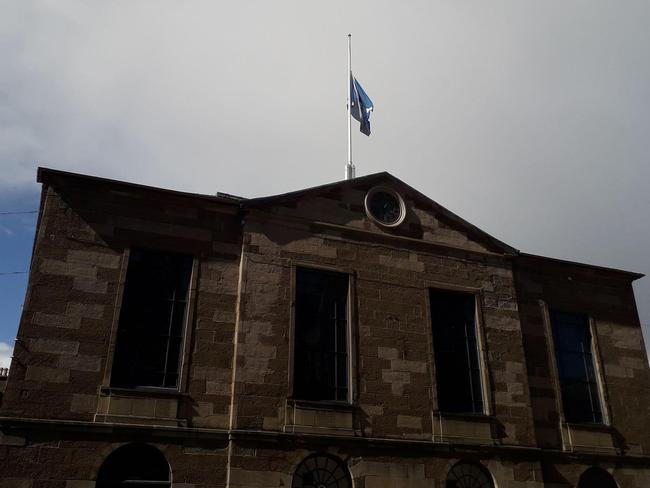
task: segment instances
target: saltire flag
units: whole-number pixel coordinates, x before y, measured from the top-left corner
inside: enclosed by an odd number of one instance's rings
[[[350,88],[351,114],[354,119],[360,122],[360,131],[366,135],[369,136],[371,132],[370,123],[370,114],[374,109],[374,105],[357,80],[353,76],[350,72]]]

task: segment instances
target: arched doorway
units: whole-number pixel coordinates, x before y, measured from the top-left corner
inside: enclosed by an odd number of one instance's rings
[[[460,461],[450,469],[446,479],[446,488],[494,488],[494,484],[491,475],[487,469],[481,465],[477,463],[465,461]]]
[[[352,488],[351,476],[347,467],[339,458],[325,453],[317,453],[309,456],[302,461],[295,470],[292,482],[292,488]]]
[[[133,443],[122,446],[110,454],[102,465],[99,471],[96,484],[97,488],[124,488],[128,487],[135,488],[143,487],[156,488],[171,488],[171,472],[168,462],[162,453],[154,447],[143,443]]]
[[[578,484],[578,488],[618,488],[618,487],[612,475],[602,468],[596,467],[590,467],[581,476]]]

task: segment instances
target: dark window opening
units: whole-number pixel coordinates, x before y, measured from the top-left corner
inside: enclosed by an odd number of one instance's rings
[[[171,476],[169,464],[162,453],[154,447],[146,444],[133,443],[122,446],[110,454],[101,467],[98,474],[96,486],[100,488],[142,487],[157,488],[169,488],[171,484]]]
[[[297,268],[296,273],[295,335],[294,370],[294,397],[303,400],[319,400],[348,401],[348,275],[339,273]]]
[[[178,386],[180,362],[189,285],[193,259],[191,256],[134,249],[130,255],[116,340],[116,346],[111,379],[112,386],[134,387],[141,386],[174,388]]]
[[[475,319],[475,295],[434,290],[430,290],[432,326],[439,410],[444,412],[467,413],[483,413],[483,405],[481,375],[477,342],[477,335]]]
[[[557,366],[566,421],[580,423],[602,423],[603,419],[593,357],[593,345],[588,318],[584,315],[550,311]]]
[[[304,459],[297,467],[292,480],[292,488],[352,488],[352,484],[351,477],[346,465],[339,459],[331,455],[323,453],[324,454],[313,454]]]
[[[602,468],[596,467],[591,467],[584,472],[581,476],[578,484],[578,488],[617,488],[617,485],[612,475]]]

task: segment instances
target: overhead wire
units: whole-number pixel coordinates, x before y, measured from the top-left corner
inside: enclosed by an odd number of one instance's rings
[[[14,211],[0,212],[0,215],[11,215],[30,214],[34,214],[38,212],[38,210],[32,210],[30,211]]]
[[[31,210],[27,211],[6,211],[0,212],[0,216],[17,215],[34,214],[38,213],[38,210]],[[0,276],[5,276],[18,275],[27,274],[27,271],[11,271],[9,272],[0,272]]]

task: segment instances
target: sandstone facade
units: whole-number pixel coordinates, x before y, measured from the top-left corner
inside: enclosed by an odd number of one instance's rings
[[[329,453],[344,462],[355,488],[444,487],[451,467],[462,460],[486,467],[497,487],[520,488],[577,486],[582,472],[595,465],[612,474],[620,487],[650,486],[650,375],[632,288],[638,274],[524,254],[482,232],[395,178],[385,173],[274,197],[254,199],[189,194],[41,169],[42,199],[27,294],[7,386],[1,405],[0,486],[35,488],[91,488],[104,461],[117,447],[138,441],[156,446],[169,462],[174,487],[294,487],[296,466],[313,453]],[[194,255],[181,362],[178,389],[118,388],[111,386],[111,372],[130,249],[134,246]],[[330,270],[349,274],[349,402],[306,402],[295,398],[293,386],[296,267]],[[478,344],[485,406],[482,416],[439,411],[428,290],[457,290],[477,296]],[[596,366],[603,403],[604,422],[592,425],[568,423],[563,412],[547,312],[553,307],[586,314],[594,332]],[[390,187],[402,196],[407,214],[401,226],[386,229],[366,216],[363,198],[375,186]]]

